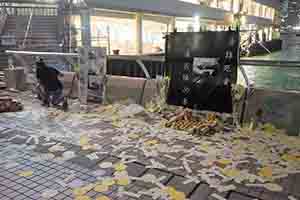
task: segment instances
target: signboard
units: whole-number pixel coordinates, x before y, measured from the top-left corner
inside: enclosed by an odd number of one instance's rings
[[[193,109],[232,113],[231,83],[236,83],[237,77],[237,70],[239,55],[239,32],[235,31],[223,31],[221,32],[203,32],[173,33],[167,36],[166,43],[166,62],[171,68],[171,79],[167,102],[170,104],[175,105],[188,107]]]
[[[106,53],[106,48],[81,48],[80,51],[81,56],[80,59],[80,68],[79,91],[79,98],[82,104],[86,104],[88,100],[90,100],[102,103],[105,101],[106,81],[106,72],[107,68]]]

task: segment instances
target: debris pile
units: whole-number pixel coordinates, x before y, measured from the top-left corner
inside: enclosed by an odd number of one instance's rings
[[[23,105],[21,103],[14,99],[8,96],[4,96],[6,97],[0,97],[0,113],[7,112],[15,112],[23,110]]]
[[[232,119],[229,124],[229,120],[223,116],[219,114],[210,112],[202,112],[204,113],[199,112],[196,114],[192,112],[194,111],[187,109],[185,109],[180,111],[175,112],[175,116],[172,117],[166,122],[165,127],[183,131],[186,131],[194,135],[199,136],[208,136],[224,130],[224,123],[227,123],[228,127],[233,124],[232,123]]]
[[[153,113],[136,104],[124,105],[119,103],[100,107],[92,113],[71,113],[66,121],[66,113],[50,111],[49,115],[55,123],[70,122],[68,126],[56,126],[57,136],[51,134],[52,130],[48,129],[40,134],[61,139],[62,127],[67,138],[71,136],[76,140],[75,144],[80,147],[79,152],[72,152],[70,147],[59,141],[48,140],[42,144],[41,140],[34,143],[47,147],[49,152],[32,157],[31,161],[51,160],[65,162],[79,156],[85,157],[90,160],[97,161],[102,154],[117,157],[116,161],[104,160],[98,163],[97,167],[93,173],[97,180],[83,182],[77,179],[64,182],[60,185],[66,184],[73,189],[73,194],[76,199],[89,199],[89,190],[103,194],[97,199],[108,200],[112,197],[105,196],[106,192],[115,191],[120,198],[124,196],[141,199],[145,196],[155,199],[171,199],[182,200],[187,199],[181,188],[173,188],[162,183],[163,177],[157,177],[148,172],[153,169],[159,169],[168,173],[183,176],[182,185],[192,183],[198,184],[205,182],[214,192],[210,195],[215,199],[224,199],[221,195],[225,192],[238,190],[241,186],[249,188],[260,188],[274,192],[282,192],[285,188],[285,179],[296,174],[300,174],[300,138],[288,136],[268,123],[256,129],[234,127],[232,117],[210,112],[194,113],[186,109],[182,109],[159,113]],[[138,163],[146,169],[148,169],[142,177],[133,177],[128,174],[130,163]],[[140,181],[154,185],[149,189],[142,189],[134,194],[127,186],[136,182]],[[27,170],[19,173],[20,177],[30,177],[36,173]],[[50,197],[57,193],[49,187],[49,191],[45,191],[42,196]],[[199,130],[200,137],[194,137],[192,130]],[[0,154],[4,159],[7,153],[3,151]],[[146,119],[140,115],[145,115],[153,120]],[[58,152],[62,155],[59,157],[53,154]],[[90,152],[82,155],[81,151]],[[7,142],[14,138],[6,138]],[[78,129],[80,134],[74,133]],[[294,200],[292,195],[289,199]],[[210,130],[206,132],[205,128]]]

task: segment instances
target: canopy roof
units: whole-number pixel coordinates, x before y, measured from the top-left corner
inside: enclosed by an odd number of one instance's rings
[[[177,0],[84,0],[90,8],[100,8],[118,10],[126,11],[143,12],[151,13],[156,14],[161,14],[170,16],[185,17],[191,17],[198,16],[201,18],[220,20],[223,20],[227,12],[223,10],[219,9],[211,8],[190,3],[184,2]]]

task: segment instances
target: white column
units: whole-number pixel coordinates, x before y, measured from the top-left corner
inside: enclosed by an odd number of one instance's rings
[[[173,32],[174,32],[174,31],[176,28],[176,18],[175,17],[171,17],[170,22],[170,30],[168,31]]]
[[[143,52],[143,39],[142,22],[142,13],[137,13],[136,16],[136,50],[137,54],[142,54]]]

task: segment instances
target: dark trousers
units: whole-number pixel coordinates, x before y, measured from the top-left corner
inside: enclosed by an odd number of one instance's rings
[[[55,91],[50,91],[46,89],[41,85],[38,85],[37,90],[39,99],[45,104],[48,105],[51,103],[53,105],[57,105],[63,102],[64,98],[63,94],[63,90],[61,89],[59,89]]]

